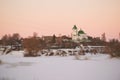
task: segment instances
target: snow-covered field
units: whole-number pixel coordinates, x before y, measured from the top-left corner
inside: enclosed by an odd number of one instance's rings
[[[80,56],[80,60],[76,60],[74,56],[68,56],[64,57],[56,56],[50,56],[32,57],[23,57],[22,52],[23,51],[18,51],[20,52],[13,52],[13,54],[3,55],[0,56],[0,60],[3,62],[0,65],[0,80],[120,80],[120,59],[112,58],[109,57],[109,55],[101,54],[100,54],[95,55],[87,54],[84,56]]]

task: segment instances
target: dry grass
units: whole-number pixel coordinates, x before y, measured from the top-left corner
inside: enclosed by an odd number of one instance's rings
[[[85,56],[75,55],[75,60],[89,60],[89,57]]]
[[[80,60],[80,55],[75,55],[75,60]]]
[[[2,64],[2,60],[0,60],[0,64]]]

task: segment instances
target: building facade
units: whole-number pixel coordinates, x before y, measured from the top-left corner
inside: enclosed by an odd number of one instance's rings
[[[78,30],[77,26],[75,24],[74,27],[71,29],[73,30],[72,35],[72,40],[75,42],[79,42],[77,41],[82,42],[83,42],[88,40],[88,36],[87,35],[82,29]]]

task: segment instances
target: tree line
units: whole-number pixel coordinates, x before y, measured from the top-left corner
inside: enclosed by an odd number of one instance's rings
[[[13,33],[12,35],[8,34],[8,35],[6,34],[3,36],[2,37],[0,40],[0,45],[3,46],[11,46],[12,49],[19,50],[23,49],[24,50],[29,54],[25,56],[36,56],[38,52],[42,50],[43,49],[48,49],[52,46],[57,46],[61,48],[74,48],[80,44],[82,43],[82,44],[86,45],[101,46],[106,46],[106,53],[107,51],[110,55],[111,54],[112,57],[120,57],[120,41],[116,39],[112,39],[108,41],[106,41],[105,33],[101,35],[103,36],[101,38],[97,37],[94,37],[88,36],[88,40],[89,38],[90,42],[83,42],[77,43],[73,42],[71,38],[67,36],[64,35],[64,36],[55,37],[57,36],[54,34],[51,39],[47,40],[43,39],[43,38],[38,36],[37,33],[33,33],[33,36],[25,38],[22,38],[19,33]]]

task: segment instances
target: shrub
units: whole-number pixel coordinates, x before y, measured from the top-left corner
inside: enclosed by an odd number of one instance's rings
[[[114,39],[112,40],[108,43],[109,50],[111,57],[120,57],[120,42],[117,40]]]
[[[27,53],[23,56],[34,56],[32,57],[37,56],[37,54],[41,49],[42,51],[42,40],[40,38],[34,37],[29,37],[31,38],[27,38],[23,40],[23,46],[26,52]]]

